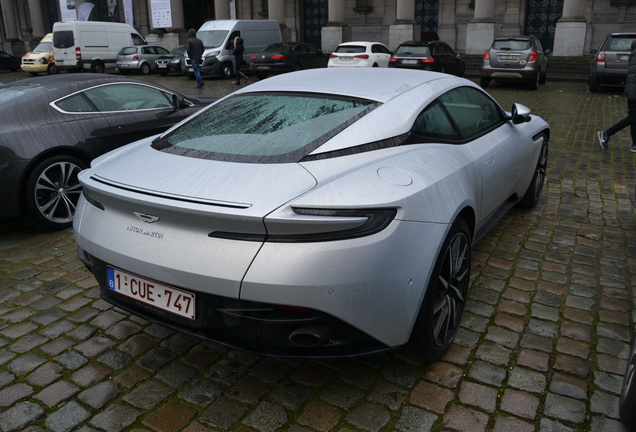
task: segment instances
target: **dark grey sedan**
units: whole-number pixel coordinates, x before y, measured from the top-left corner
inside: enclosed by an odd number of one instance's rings
[[[186,97],[166,88],[119,76],[88,74],[61,74],[16,81],[0,87],[0,117],[3,121],[0,141],[0,217],[14,217],[25,214],[42,226],[53,229],[63,229],[71,226],[81,190],[77,177],[78,172],[88,166],[92,159],[111,150],[142,138],[162,132],[214,100],[210,98],[196,98]]]
[[[310,44],[301,42],[293,42],[289,43],[277,43],[268,46],[258,53],[249,56],[250,69],[255,72],[258,78],[262,78],[270,75],[298,70],[317,68],[323,68],[327,66],[328,56],[319,49]]]
[[[593,57],[590,66],[590,72],[588,84],[590,92],[597,92],[601,86],[608,85],[624,85],[627,74],[628,61],[632,50],[632,42],[636,41],[636,33],[613,33],[607,35],[598,48],[592,51]]]

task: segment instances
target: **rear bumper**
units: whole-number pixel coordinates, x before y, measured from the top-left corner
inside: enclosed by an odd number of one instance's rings
[[[624,85],[627,75],[626,69],[608,69],[603,66],[598,66],[591,71],[591,77],[595,78],[599,83],[603,83],[620,85]]]
[[[327,358],[332,357],[348,357],[384,351],[390,348],[340,320],[319,311],[298,309],[285,309],[271,304],[228,298],[196,291],[196,321],[179,317],[117,293],[108,288],[106,263],[78,248],[78,254],[81,260],[94,275],[99,283],[101,297],[106,301],[124,310],[148,320],[191,335],[227,346],[261,354],[279,357]]]

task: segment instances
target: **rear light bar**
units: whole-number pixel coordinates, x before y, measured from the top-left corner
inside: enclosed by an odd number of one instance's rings
[[[490,54],[490,50],[486,50],[488,51],[485,51],[483,58],[483,60],[489,61]]]
[[[75,56],[78,61],[82,59],[81,52],[81,51],[80,47],[76,47],[75,50]]]
[[[435,58],[424,58],[420,60],[422,61],[420,62],[428,64],[436,63],[437,61],[437,59]]]
[[[530,54],[528,61],[529,62],[534,62],[536,61],[538,56],[537,52],[532,51]]]
[[[285,60],[285,59],[284,55],[272,55],[272,60],[281,61]]]
[[[361,54],[353,56],[356,58],[367,59],[369,58],[369,55],[365,54]]]
[[[605,51],[601,51],[597,53],[596,58],[596,62],[599,63],[603,63],[605,62],[605,58],[606,54]]]

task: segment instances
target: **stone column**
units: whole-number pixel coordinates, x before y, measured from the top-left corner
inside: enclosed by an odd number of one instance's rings
[[[44,24],[41,7],[41,4],[39,0],[28,0],[29,10],[32,28],[32,34],[34,39],[38,39],[42,38],[45,34]]]
[[[490,46],[496,35],[496,29],[495,31],[496,21],[494,18],[494,0],[475,0],[475,12],[474,19],[468,23],[466,41],[466,54],[483,54]]]
[[[230,13],[230,9],[229,0],[214,0],[215,14],[215,20],[227,20],[231,18]]]
[[[415,9],[414,0],[397,0],[396,9],[396,22],[390,26],[389,33],[389,49],[394,51],[401,42],[419,39],[416,33],[417,24],[414,17]]]
[[[584,2],[577,0],[564,0],[563,11],[562,15],[557,24],[555,30],[554,51],[553,56],[583,56],[585,43],[587,26],[587,22],[583,14]]]
[[[441,40],[447,42],[456,50],[458,49],[457,42],[457,27],[455,21],[456,11],[456,7],[454,3],[444,1],[440,1],[438,8],[438,35]]]
[[[346,40],[349,32],[345,20],[345,2],[341,0],[328,0],[328,23],[321,29],[322,50],[327,53],[333,52],[338,45]]]
[[[15,40],[19,39],[18,29],[17,24],[19,20],[17,16],[14,13],[13,5],[11,0],[0,0],[0,7],[2,10],[2,16],[4,19],[4,26],[6,37],[8,41]]]

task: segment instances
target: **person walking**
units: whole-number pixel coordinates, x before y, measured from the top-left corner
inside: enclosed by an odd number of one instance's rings
[[[199,68],[202,61],[202,57],[205,49],[202,41],[196,37],[196,30],[191,28],[188,32],[188,39],[186,45],[186,51],[188,56],[191,61],[194,74],[197,84],[197,88],[200,88],[204,85]]]
[[[234,41],[234,49],[233,51],[235,63],[235,67],[236,75],[237,79],[235,83],[236,85],[240,85],[240,79],[241,77],[245,79],[245,85],[248,81],[248,77],[241,71],[243,61],[244,49],[244,43],[242,38],[237,36]]]
[[[630,151],[636,153],[636,39],[631,43],[631,51],[629,59],[625,87],[625,93],[627,97],[627,104],[628,112],[626,117],[606,130],[600,131],[597,134],[600,145],[604,150],[608,149],[611,136],[615,134],[630,125],[630,130],[632,141],[632,145]]]

